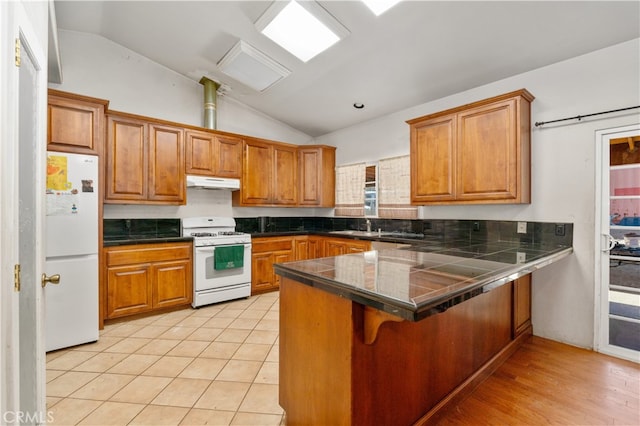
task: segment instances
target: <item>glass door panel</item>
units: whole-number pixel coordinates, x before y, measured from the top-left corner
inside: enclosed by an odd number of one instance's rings
[[[639,147],[633,143],[633,138],[610,139],[609,172],[609,235],[613,238],[612,247],[608,254],[609,266],[608,305],[608,343],[611,345],[640,352],[640,156],[637,152]]]

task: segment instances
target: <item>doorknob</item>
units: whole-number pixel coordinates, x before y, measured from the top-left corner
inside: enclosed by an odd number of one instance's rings
[[[604,252],[608,252],[612,250],[615,246],[616,245],[616,241],[614,237],[609,234],[604,234],[602,235],[606,240],[607,247],[601,250]]]
[[[44,273],[43,272],[41,279],[42,287],[44,288],[45,287],[47,283],[55,284],[59,284],[60,280],[60,276],[59,274],[55,274],[51,276],[47,277],[48,276]]]

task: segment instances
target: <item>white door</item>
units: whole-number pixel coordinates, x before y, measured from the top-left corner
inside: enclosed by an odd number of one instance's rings
[[[43,245],[44,212],[43,208],[46,141],[46,103],[47,99],[46,46],[37,38],[43,34],[42,27],[37,32],[33,26],[34,12],[40,12],[40,27],[47,12],[47,3],[29,5],[29,14],[25,9],[25,4],[20,2],[0,2],[0,84],[0,120],[1,146],[0,199],[2,206],[0,211],[1,231],[2,299],[0,306],[1,371],[0,376],[0,408],[2,424],[41,424],[47,420],[45,410],[45,359],[42,318],[43,292],[40,284],[44,258]],[[14,266],[20,264],[20,291],[14,285]],[[20,62],[14,59],[18,47],[20,52]]]
[[[598,351],[622,358],[640,362],[640,249],[638,241],[640,235],[640,140],[636,141],[640,135],[640,124],[596,132],[596,142],[598,149],[599,178],[597,189],[597,199],[601,205],[597,208],[598,218],[596,264],[599,268],[596,292],[597,297],[596,314],[596,336],[595,347]]]

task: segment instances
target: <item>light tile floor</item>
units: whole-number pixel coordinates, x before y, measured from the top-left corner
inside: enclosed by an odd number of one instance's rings
[[[47,353],[47,406],[52,424],[65,425],[281,425],[284,412],[278,404],[278,343],[279,301],[277,292],[195,309],[186,309],[104,326],[98,342]]]

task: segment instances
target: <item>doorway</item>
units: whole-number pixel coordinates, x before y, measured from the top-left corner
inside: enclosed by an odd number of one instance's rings
[[[640,362],[640,125],[635,125],[596,132],[596,142],[598,146],[599,184],[596,189],[600,206],[597,210],[598,234],[596,238],[600,245],[596,251],[596,265],[599,267],[596,294],[599,300],[596,306],[596,339],[595,346],[598,351],[618,357]]]
[[[46,151],[47,63],[46,38],[39,29],[46,26],[47,3],[32,4],[27,8],[25,2],[0,2],[0,45],[4,54],[0,64],[1,85],[0,110],[0,124],[2,163],[0,174],[0,211],[2,242],[0,247],[2,270],[2,297],[0,313],[0,342],[2,342],[0,384],[0,407],[3,424],[40,424],[46,422],[45,387],[45,356],[42,327],[43,294],[40,277],[43,269],[44,183]]]

